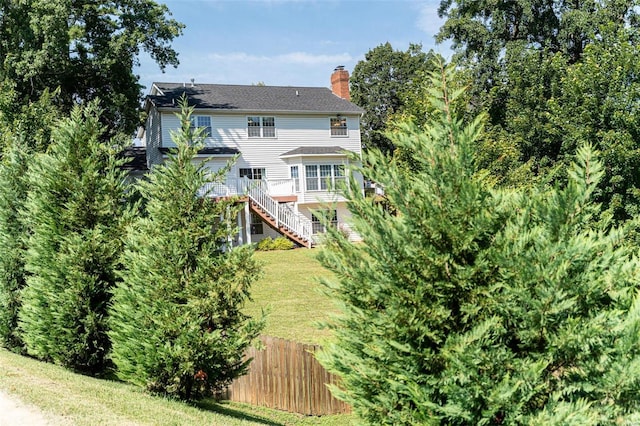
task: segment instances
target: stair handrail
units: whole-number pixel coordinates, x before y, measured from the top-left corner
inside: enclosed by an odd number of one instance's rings
[[[251,201],[257,205],[268,214],[275,219],[276,228],[282,226],[292,233],[296,234],[304,240],[311,246],[312,242],[312,225],[310,220],[301,214],[294,211],[291,207],[286,204],[282,204],[270,196],[266,190],[267,186],[267,182],[263,180],[258,180],[247,186],[246,192]]]

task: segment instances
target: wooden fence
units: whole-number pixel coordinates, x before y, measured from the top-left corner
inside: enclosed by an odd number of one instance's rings
[[[337,384],[337,378],[322,367],[312,354],[321,347],[314,345],[307,345],[272,337],[264,336],[260,338],[264,346],[264,350],[249,349],[244,356],[254,358],[247,374],[235,380],[228,389],[226,396],[228,400],[263,406],[308,415],[325,415],[351,412],[350,406],[332,396],[326,384]]]

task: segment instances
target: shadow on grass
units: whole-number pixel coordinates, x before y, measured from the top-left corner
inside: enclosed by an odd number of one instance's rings
[[[284,426],[284,423],[275,422],[264,417],[251,414],[235,409],[226,406],[214,400],[205,400],[194,403],[194,405],[200,409],[213,412],[241,420],[245,420],[265,425],[274,426]]]

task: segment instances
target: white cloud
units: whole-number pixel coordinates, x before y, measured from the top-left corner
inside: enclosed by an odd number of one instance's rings
[[[344,65],[351,71],[358,59],[347,53],[335,54],[317,54],[299,51],[273,55],[256,55],[238,51],[226,53],[221,52],[206,54],[195,52],[184,53],[180,55],[181,64],[178,69],[168,68],[164,74],[153,68],[153,63],[149,61],[143,61],[143,67],[139,71],[142,76],[142,84],[149,88],[152,81],[173,82],[189,82],[193,77],[196,82],[208,83],[247,84],[263,82],[269,85],[286,85],[324,87],[329,85],[330,75],[336,65]]]
[[[316,55],[303,52],[293,52],[291,53],[277,56],[276,60],[290,63],[311,65],[324,64],[336,64],[350,61],[353,59],[350,54],[345,53],[334,55]]]
[[[416,23],[416,27],[420,30],[433,37],[437,33],[445,20],[439,17],[437,11],[439,4],[440,3],[431,1],[420,5],[418,16]]]
[[[212,61],[227,63],[269,63],[292,64],[313,65],[330,64],[334,65],[339,63],[352,61],[352,56],[346,53],[334,55],[315,54],[304,52],[294,52],[271,56],[263,56],[253,55],[243,52],[232,52],[230,53],[215,53],[207,55],[207,58]]]

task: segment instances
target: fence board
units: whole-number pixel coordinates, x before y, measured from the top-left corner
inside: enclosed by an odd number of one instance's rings
[[[252,347],[245,352],[245,359],[253,358],[246,375],[236,379],[227,389],[226,396],[228,400],[263,406],[308,415],[325,415],[351,412],[350,406],[332,396],[326,385],[338,383],[337,378],[325,370],[315,358],[313,353],[321,348],[316,345],[308,345],[262,335],[261,340],[265,350],[258,351]]]

